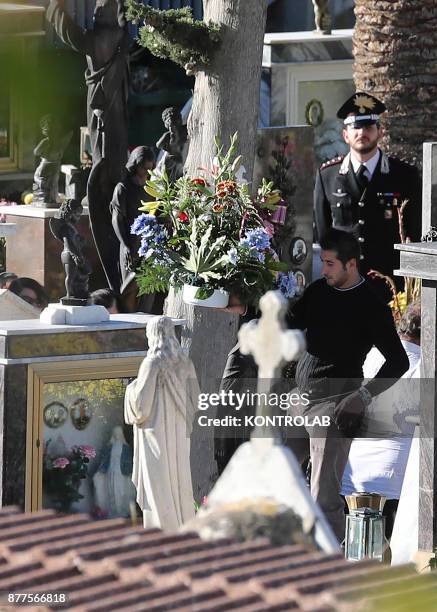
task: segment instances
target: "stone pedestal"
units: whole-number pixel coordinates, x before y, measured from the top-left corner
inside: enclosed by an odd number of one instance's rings
[[[105,307],[100,305],[84,305],[80,306],[68,305],[60,304],[51,304],[40,314],[40,320],[42,323],[59,325],[86,325],[100,323],[109,320],[109,313]]]
[[[52,236],[49,225],[49,219],[57,213],[57,209],[47,209],[24,205],[20,206],[12,206],[5,209],[7,221],[16,224],[15,236],[6,236],[6,269],[20,276],[31,277],[43,285],[47,292],[51,301],[57,301],[65,295],[64,272],[60,257],[62,249],[62,244]],[[85,211],[78,224],[78,230],[87,241],[85,255],[92,267],[93,271],[90,280],[90,291],[100,288],[107,287],[107,282],[101,266],[91,233],[87,211]]]
[[[46,325],[37,320],[0,322],[0,454],[1,460],[0,481],[0,505],[17,504],[30,510],[49,506],[43,495],[43,465],[45,449],[54,445],[61,446],[61,438],[68,450],[74,445],[92,445],[96,451],[95,462],[99,461],[114,426],[123,427],[123,390],[128,381],[136,376],[140,364],[146,353],[145,328],[152,315],[115,315],[107,322],[85,326]],[[90,464],[90,476],[81,491],[91,496],[92,485],[89,481],[99,465]],[[117,402],[113,401],[114,380],[117,393]],[[89,508],[73,507],[72,511],[89,510]],[[182,324],[183,320],[175,320],[176,325]]]
[[[418,547],[420,551],[428,551],[428,560],[437,545],[437,531],[436,527],[437,515],[437,425],[436,402],[437,344],[437,243],[413,243],[395,246],[400,252],[400,269],[394,272],[398,275],[413,277],[422,279],[421,307],[421,375],[422,381],[420,403],[420,454]],[[424,206],[424,215],[429,218],[426,208]]]

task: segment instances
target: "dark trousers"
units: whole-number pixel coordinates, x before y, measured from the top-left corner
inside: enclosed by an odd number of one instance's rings
[[[257,367],[251,355],[241,355],[238,343],[229,353],[223,374],[220,389],[227,392],[231,390],[236,393],[255,392],[257,385],[257,376],[258,372]],[[233,436],[222,437],[218,434],[222,433],[218,430],[214,441],[214,453],[219,475],[222,473],[234,453],[241,444],[249,440],[250,436],[250,431],[244,431],[239,428]],[[250,414],[250,407],[246,407],[242,410],[247,414]]]

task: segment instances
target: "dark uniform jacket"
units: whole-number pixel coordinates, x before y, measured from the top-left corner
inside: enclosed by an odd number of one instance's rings
[[[395,158],[389,157],[381,152],[379,160],[372,177],[364,192],[357,181],[349,156],[332,160],[322,165],[317,174],[314,196],[315,218],[317,232],[319,239],[330,227],[353,232],[361,243],[361,254],[360,270],[364,276],[371,268],[393,277],[393,270],[399,267],[399,252],[393,249],[393,245],[401,242],[398,214],[401,203],[405,200],[410,200],[403,213],[405,234],[412,242],[420,240],[421,230],[421,184],[417,169]]]

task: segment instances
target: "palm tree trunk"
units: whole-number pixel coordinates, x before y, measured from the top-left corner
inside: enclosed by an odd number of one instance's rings
[[[353,41],[353,51],[355,59],[354,78],[357,90],[369,92],[384,101],[388,110],[387,116],[382,119],[385,132],[383,140],[384,149],[390,154],[420,166],[422,158],[422,143],[426,140],[434,140],[437,129],[437,4],[435,0],[355,0],[356,24]]]

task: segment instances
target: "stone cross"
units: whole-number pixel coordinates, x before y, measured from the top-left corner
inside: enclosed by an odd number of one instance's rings
[[[419,490],[419,529],[418,550],[429,558],[437,545],[437,531],[435,527],[437,520],[437,424],[435,379],[437,372],[437,242],[419,242],[394,246],[400,251],[400,269],[394,272],[398,275],[413,277],[422,279],[421,305],[421,370],[420,425],[420,467]],[[423,144],[423,191],[422,214],[422,235],[427,234],[431,226],[437,227],[437,142]]]
[[[253,321],[242,326],[238,334],[241,354],[252,354],[258,368],[258,381],[257,390],[260,395],[260,399],[257,406],[257,417],[271,416],[271,408],[264,400],[270,391],[274,380],[279,377],[281,364],[285,361],[291,361],[297,357],[304,347],[304,336],[300,330],[285,330],[284,318],[287,302],[279,291],[269,291],[260,299],[260,308],[262,315],[259,321]],[[256,425],[251,436],[252,440],[268,440],[269,445],[280,440],[277,429],[268,424]]]

